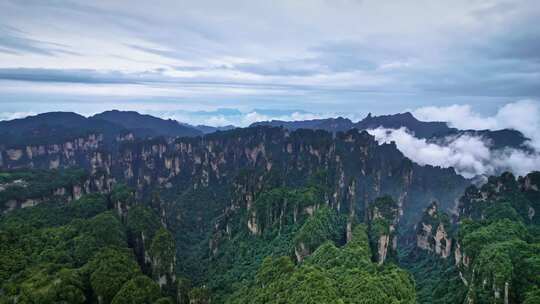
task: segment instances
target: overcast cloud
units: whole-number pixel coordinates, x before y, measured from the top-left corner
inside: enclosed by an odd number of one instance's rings
[[[28,1],[2,0],[0,4],[0,111],[5,113],[36,112],[68,108],[66,104],[78,103],[81,109],[125,108],[146,110],[153,107],[189,111],[213,111],[219,108],[233,108],[249,113],[256,109],[303,110],[324,115],[347,112],[356,115],[393,113],[430,105],[443,106],[470,104],[475,111],[491,116],[502,104],[521,99],[540,100],[540,32],[534,25],[540,16],[540,2],[533,0],[436,1],[428,0],[410,1],[328,0],[298,1],[120,1]]]
[[[133,110],[194,124],[246,126],[256,121],[273,119],[296,120],[343,116],[357,122],[368,113],[389,114],[411,110],[418,119],[444,121],[460,129],[517,129],[531,139],[529,145],[537,152],[491,151],[485,139],[472,137],[448,138],[437,144],[416,138],[404,130],[371,130],[381,142],[393,139],[405,154],[419,163],[454,167],[465,176],[494,172],[502,168],[508,168],[519,174],[532,168],[539,169],[538,154],[540,147],[540,31],[537,25],[540,15],[540,1],[532,0],[379,1],[369,0],[183,1],[74,0],[56,1],[27,0],[0,0],[0,119],[11,119],[48,111],[75,111],[86,116],[110,109]]]

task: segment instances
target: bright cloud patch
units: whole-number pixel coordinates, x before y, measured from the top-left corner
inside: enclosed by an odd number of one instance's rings
[[[518,130],[531,140],[530,145],[538,151],[540,150],[540,102],[536,101],[517,101],[519,102],[509,103],[500,108],[494,116],[483,116],[473,111],[470,105],[454,105],[442,107],[437,107],[433,106],[427,107],[423,107],[413,111],[413,115],[420,120],[427,121],[444,121],[449,123],[453,127],[460,129],[486,129],[495,130],[508,128]]]
[[[540,170],[540,154],[513,149],[495,150],[491,150],[488,142],[482,138],[468,135],[454,136],[447,137],[437,142],[431,142],[425,139],[416,138],[406,128],[394,129],[377,128],[368,131],[380,143],[389,143],[393,141],[404,155],[420,165],[430,165],[448,168],[453,167],[457,173],[467,178],[473,177],[477,175],[490,175],[497,174],[503,171],[510,171],[518,175],[523,175],[534,170]]]

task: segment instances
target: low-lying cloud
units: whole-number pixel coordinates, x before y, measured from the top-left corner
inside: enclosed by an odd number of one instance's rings
[[[535,170],[540,170],[540,153],[508,148],[495,150],[491,149],[488,141],[481,137],[465,134],[457,136],[448,136],[436,142],[432,142],[425,139],[417,138],[405,128],[393,129],[377,128],[368,131],[380,144],[394,142],[399,150],[407,157],[418,164],[438,166],[446,168],[453,167],[457,173],[467,178],[471,178],[480,175],[490,175],[499,174],[504,171],[510,171],[517,175],[523,175]]]
[[[471,105],[453,105],[440,107],[432,106],[419,108],[413,111],[413,115],[420,120],[427,121],[443,121],[448,122],[450,126],[460,129],[473,129],[477,130],[484,129],[496,130],[501,129],[513,129],[517,130],[530,139],[529,145],[540,152],[540,101],[525,100],[506,104],[497,111],[495,115],[491,116],[483,116],[473,111]]]

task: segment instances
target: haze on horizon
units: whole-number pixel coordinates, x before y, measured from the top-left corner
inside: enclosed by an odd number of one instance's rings
[[[498,124],[490,122],[506,107],[525,104],[537,110],[540,97],[540,30],[532,25],[540,16],[540,3],[534,0],[438,1],[395,2],[350,0],[328,1],[172,1],[144,2],[118,1],[26,1],[0,0],[0,119],[10,119],[48,111],[73,111],[87,115],[111,109],[132,110],[195,124],[246,126],[255,121],[274,119],[296,120],[338,116],[359,120],[368,113],[387,114],[411,110],[422,119],[452,121],[459,117],[483,122],[475,127],[492,127]]]

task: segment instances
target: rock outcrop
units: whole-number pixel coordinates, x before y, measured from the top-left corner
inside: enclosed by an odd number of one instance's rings
[[[416,227],[416,246],[420,249],[429,251],[445,259],[451,256],[453,240],[450,230],[452,229],[449,216],[445,213],[439,210],[437,203],[433,202],[425,211],[422,219]]]
[[[334,134],[323,131],[299,130],[291,132],[280,128],[256,127],[209,134],[203,137],[185,138],[158,138],[146,140],[137,140],[128,135],[116,138],[115,143],[105,143],[102,136],[98,134],[60,144],[27,147],[20,152],[10,152],[0,149],[3,161],[0,165],[1,169],[22,168],[50,168],[52,162],[55,168],[81,167],[87,169],[92,176],[104,176],[99,183],[105,191],[114,182],[123,182],[136,189],[138,198],[148,198],[157,189],[167,197],[177,197],[181,193],[203,193],[213,198],[214,205],[207,210],[202,209],[195,212],[202,215],[187,220],[201,229],[215,229],[212,250],[218,245],[223,237],[227,238],[242,228],[253,234],[261,234],[267,226],[284,219],[280,214],[294,213],[296,218],[310,213],[312,205],[289,210],[290,205],[283,203],[280,208],[268,210],[258,209],[255,203],[262,188],[279,185],[293,187],[307,183],[311,177],[323,174],[326,187],[324,197],[318,204],[327,205],[347,216],[350,228],[355,220],[367,219],[369,203],[383,195],[389,195],[396,201],[401,225],[412,225],[419,217],[416,210],[424,208],[434,199],[440,202],[443,209],[452,208],[456,199],[469,182],[450,169],[418,165],[403,156],[394,144],[378,144],[370,134],[354,130]],[[178,223],[182,215],[181,203],[169,199],[163,203],[161,212],[173,223]],[[234,219],[240,213],[249,215],[242,219],[240,226]],[[394,246],[394,240],[387,240],[390,247]]]
[[[397,251],[397,228],[399,220],[399,208],[397,203],[389,196],[385,196],[376,199],[369,207],[369,216],[368,221],[370,229],[369,233],[372,243],[375,247],[375,258],[379,265],[383,264],[387,259],[389,257],[395,258]]]

